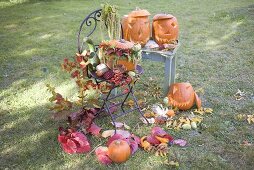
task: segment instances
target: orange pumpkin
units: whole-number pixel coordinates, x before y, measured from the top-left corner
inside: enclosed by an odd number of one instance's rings
[[[124,39],[132,42],[141,44],[142,47],[146,44],[150,37],[150,25],[149,18],[150,14],[147,10],[143,10],[137,9],[139,10],[135,10],[129,13],[128,16],[125,15],[122,20],[123,36]]]
[[[160,45],[164,44],[168,44],[172,42],[173,41],[178,40],[178,36],[179,30],[177,19],[172,15],[168,14],[158,14],[153,17],[152,32],[152,36],[156,43]]]
[[[171,117],[175,116],[175,111],[171,109],[172,110],[168,110],[166,114],[167,114],[167,116]]]
[[[190,83],[175,83],[170,86],[170,89],[168,95],[168,100],[169,104],[180,109],[181,110],[187,110],[189,109],[196,103],[198,109],[202,108],[201,107],[201,101],[198,97]]]
[[[131,154],[131,150],[129,145],[126,141],[122,140],[115,140],[111,143],[110,144],[108,148],[108,155],[111,160],[116,163],[121,163],[126,162],[129,158]]]

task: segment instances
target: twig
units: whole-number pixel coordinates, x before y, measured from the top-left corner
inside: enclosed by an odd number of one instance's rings
[[[87,159],[98,147],[102,145],[102,143],[100,143],[100,144],[93,148],[86,156]]]

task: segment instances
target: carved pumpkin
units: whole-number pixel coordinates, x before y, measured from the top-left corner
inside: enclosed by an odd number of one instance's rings
[[[131,154],[131,150],[129,145],[126,141],[122,140],[115,140],[111,143],[110,144],[108,148],[108,155],[113,162],[118,163],[122,163],[128,160]]]
[[[187,110],[189,109],[196,103],[198,109],[202,108],[201,107],[201,101],[198,97],[190,83],[175,83],[170,86],[170,89],[168,95],[168,100],[169,104],[180,109],[181,110]]]
[[[139,10],[141,9],[133,11],[132,12],[128,14],[128,16],[125,15],[122,20],[123,36],[124,39],[132,42],[141,44],[142,47],[146,44],[150,37],[150,24],[149,19],[150,13],[146,10]]]
[[[152,32],[152,36],[156,43],[160,45],[164,44],[168,44],[175,40],[178,40],[178,36],[179,30],[177,19],[172,15],[168,14],[158,14],[153,17]]]

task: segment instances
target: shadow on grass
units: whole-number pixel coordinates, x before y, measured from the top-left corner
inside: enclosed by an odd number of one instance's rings
[[[229,12],[220,12],[216,13],[215,17],[206,18],[210,23],[203,24],[206,26],[201,35],[199,31],[195,30],[196,34],[191,34],[182,38],[183,52],[180,48],[178,54],[179,58],[177,70],[179,76],[177,81],[189,81],[196,87],[203,87],[207,92],[201,99],[206,99],[215,110],[215,115],[211,116],[206,119],[207,129],[205,129],[201,137],[197,137],[190,139],[187,132],[176,133],[180,137],[186,137],[192,146],[179,150],[180,158],[185,169],[194,168],[216,168],[220,169],[222,167],[232,169],[252,169],[254,160],[253,148],[244,147],[239,144],[246,139],[253,143],[253,127],[242,123],[235,123],[234,115],[240,111],[244,111],[244,113],[250,113],[253,109],[253,101],[248,97],[243,101],[235,101],[233,94],[240,88],[246,90],[248,95],[253,92],[253,61],[253,52],[252,48],[253,36],[251,27],[254,23],[249,20],[254,18],[251,12],[254,6],[253,5],[242,8],[237,8]],[[7,168],[32,169],[43,168],[47,169],[60,167],[65,168],[104,168],[98,164],[94,155],[67,155],[62,152],[57,142],[57,128],[61,123],[57,123],[49,119],[49,112],[45,110],[46,105],[42,105],[29,109],[22,107],[17,110],[10,112],[6,110],[1,116],[1,125],[5,126],[0,132],[4,147],[1,147],[1,168]],[[158,158],[154,158],[150,154],[139,151],[132,159],[125,164],[111,166],[115,168],[142,167],[149,167],[151,168],[160,167],[164,168]],[[16,70],[17,76],[12,79],[8,79],[3,89],[9,89],[12,84],[19,81],[20,79],[24,79],[23,86],[30,87],[30,83],[39,81],[43,78],[30,77],[28,69],[22,74]],[[144,69],[146,70],[143,81],[148,81],[150,76],[156,76],[164,74],[157,72],[164,71],[160,63],[152,64],[148,62],[144,61]],[[57,72],[60,76],[58,64],[55,66],[59,58],[55,57],[52,63],[52,58],[47,58],[41,62],[51,62],[49,67],[52,72]],[[142,127],[135,129],[135,132],[141,136],[145,135],[149,131],[149,127]],[[35,58],[28,62],[23,66],[33,66],[39,59],[33,54],[28,57]],[[92,141],[95,145],[106,142],[100,139],[92,138]],[[108,128],[106,124],[109,119],[99,121],[98,125]],[[131,121],[136,118],[136,115],[127,118]],[[193,49],[193,42],[197,48]],[[153,71],[151,68],[160,68]],[[8,98],[4,94],[2,98]],[[197,23],[193,22],[193,26]],[[14,48],[18,48],[18,44]],[[78,22],[75,27],[79,25]]]

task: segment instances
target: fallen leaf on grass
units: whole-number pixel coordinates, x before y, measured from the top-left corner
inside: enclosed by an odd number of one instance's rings
[[[234,96],[236,100],[240,100],[244,99],[245,95],[246,94],[242,91],[238,89]]]
[[[241,145],[244,146],[252,146],[254,144],[250,143],[248,142],[250,141],[244,140]]]
[[[115,130],[107,130],[103,132],[101,136],[105,138],[112,136],[115,134]],[[126,138],[127,138],[131,135],[130,132],[123,130],[116,130],[116,134],[119,134]]]
[[[140,119],[144,124],[148,124],[147,123],[148,120],[149,124],[154,124],[155,123],[155,119],[153,118],[147,118],[146,117],[147,121],[142,117]]]
[[[169,165],[174,166],[176,167],[179,167],[179,163],[176,161],[170,161],[165,164]]]
[[[178,140],[174,140],[173,143],[173,144],[178,145],[183,147],[184,146],[187,144],[187,141],[182,139],[176,139]]]
[[[129,130],[130,129],[130,125],[129,127],[126,123],[119,122],[115,122],[115,123],[115,127],[118,128],[123,128],[124,126],[124,128]],[[111,123],[113,126],[114,124],[113,122],[112,122]]]
[[[99,162],[105,165],[108,165],[112,163],[112,161],[108,156],[108,147],[105,147],[101,146],[97,148],[96,147],[95,153]]]
[[[244,121],[246,119],[246,115],[244,114],[239,114],[235,116],[235,119],[239,121]]]
[[[133,100],[130,100],[126,102],[127,105],[132,108],[134,107],[135,103]]]
[[[130,129],[131,129],[129,125],[128,127],[128,125],[124,123],[123,125],[125,129],[129,130]]]
[[[113,123],[112,121],[111,123],[114,127],[114,123],[115,123],[115,127],[118,128],[122,128],[123,127],[123,123],[121,122],[115,122]]]
[[[254,114],[250,115],[243,114],[239,114],[235,116],[235,119],[239,121],[243,121],[247,120],[248,124],[254,123]]]
[[[92,123],[90,127],[90,128],[87,129],[87,132],[93,134],[91,135],[99,136],[100,134],[100,130],[103,128],[101,128],[94,123]]]
[[[144,117],[149,118],[155,117],[155,113],[151,111],[147,111],[144,113]]]
[[[196,109],[192,112],[197,113],[203,115],[206,113],[212,114],[213,110],[212,108],[203,108],[201,107],[200,109]]]
[[[254,123],[254,115],[247,115],[247,120],[249,124]]]

